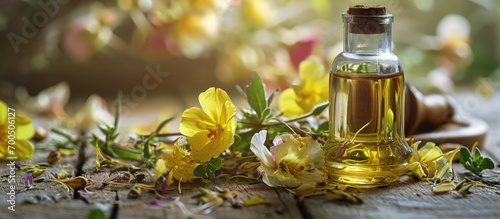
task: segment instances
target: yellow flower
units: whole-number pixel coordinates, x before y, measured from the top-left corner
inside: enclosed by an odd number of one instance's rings
[[[193,107],[185,110],[182,115],[180,125],[180,132],[187,137],[193,158],[201,162],[205,162],[211,159],[219,156],[222,152],[230,147],[234,141],[234,135],[236,127],[236,109],[231,100],[225,91],[221,89],[212,87],[199,95],[199,102],[203,108]]]
[[[302,115],[312,110],[315,105],[328,100],[329,93],[328,92],[329,79],[328,74],[324,74],[324,67],[319,61],[313,60],[302,61],[299,67],[300,75],[300,81],[282,92],[279,97],[279,107],[283,114],[285,116],[290,118]]]
[[[156,179],[165,174],[168,181],[169,186],[173,182],[172,177],[180,181],[185,182],[192,179],[199,178],[194,175],[194,170],[200,163],[191,156],[189,152],[185,149],[183,145],[175,143],[176,144],[170,145],[162,144],[159,148],[161,153],[155,167]]]
[[[216,40],[219,33],[219,23],[218,14],[213,10],[191,10],[173,24],[173,33],[179,45],[182,54],[189,58],[195,58],[199,56],[208,49],[209,46]]]
[[[438,146],[431,142],[426,143],[422,148],[418,149],[419,142],[417,142],[412,145],[412,157],[409,164],[408,169],[414,173],[419,179],[441,180],[446,173],[451,171],[453,157],[459,152],[459,148],[448,152],[444,154]]]
[[[273,8],[269,1],[265,0],[243,0],[240,7],[242,15],[245,21],[250,22],[252,22],[261,27],[267,25],[273,18],[275,14],[275,8]]]
[[[326,180],[326,174],[318,170],[324,163],[324,156],[320,145],[316,141],[309,137],[299,137],[295,135],[288,134],[276,137],[273,142],[274,145],[268,150],[264,143],[266,139],[267,131],[263,130],[252,137],[250,150],[260,159],[261,163],[258,169],[263,178],[264,183],[272,187],[276,186],[297,187],[305,183],[314,183]]]
[[[34,145],[28,140],[34,135],[35,131],[30,118],[20,114],[10,108],[2,101],[0,101],[0,158],[5,156],[12,157],[17,157],[17,159],[27,159],[32,157],[34,152]],[[14,140],[10,135],[11,136],[15,136]]]

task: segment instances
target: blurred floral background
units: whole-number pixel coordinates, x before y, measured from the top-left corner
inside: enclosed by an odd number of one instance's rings
[[[500,0],[397,0],[375,1],[361,0],[341,1],[319,0],[113,0],[91,1],[61,0],[11,0],[0,2],[0,35],[4,37],[0,44],[0,95],[4,97],[14,97],[16,88],[27,87],[20,95],[33,94],[63,81],[70,87],[72,98],[85,98],[95,93],[108,98],[115,98],[117,90],[129,91],[142,84],[145,77],[152,70],[168,72],[168,76],[163,75],[155,89],[148,90],[149,94],[179,97],[192,96],[212,86],[220,87],[233,92],[236,84],[243,85],[248,83],[256,72],[262,77],[269,88],[288,88],[298,77],[298,63],[311,56],[319,58],[328,70],[333,59],[342,49],[342,24],[341,15],[350,5],[363,4],[377,4],[386,6],[395,17],[393,28],[394,51],[401,59],[408,81],[427,92],[453,92],[457,86],[479,86],[481,95],[487,97],[493,95],[495,87],[500,86]]]

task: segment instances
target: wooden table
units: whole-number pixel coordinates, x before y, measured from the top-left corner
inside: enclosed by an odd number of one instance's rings
[[[177,193],[177,185],[171,187],[167,196],[173,199],[177,198],[191,210],[195,209],[198,205],[194,195],[199,194],[198,186],[214,190],[218,187],[238,191],[243,199],[257,196],[268,200],[273,204],[234,208],[228,202],[208,214],[194,214],[192,218],[238,218],[242,219],[271,218],[427,218],[500,218],[500,191],[485,188],[473,187],[470,194],[464,198],[456,193],[434,194],[429,183],[418,181],[408,176],[403,176],[399,181],[387,187],[351,191],[363,200],[363,204],[351,204],[341,201],[326,201],[321,197],[306,198],[303,202],[298,202],[290,192],[282,188],[271,188],[262,183],[240,178],[221,178],[208,183],[182,183],[182,194]],[[111,186],[95,191],[91,194],[72,193],[64,186],[55,182],[35,183],[36,188],[16,195],[15,212],[8,210],[9,204],[4,200],[8,200],[9,183],[1,182],[0,189],[0,219],[23,218],[69,218],[74,219],[87,217],[93,207],[99,202],[109,218],[187,218],[184,212],[177,206],[171,207],[154,205],[149,202],[156,198],[155,193],[145,192],[137,199],[129,198],[128,193],[129,189]],[[490,127],[486,149],[498,165],[500,158],[500,93],[496,93],[492,99],[486,100],[472,92],[456,93],[460,113],[469,114],[486,120]],[[107,173],[95,173],[94,148],[85,144],[85,150],[77,156],[63,157],[60,164],[50,166],[44,174],[56,173],[64,169],[73,176],[80,174],[97,182],[107,179]],[[488,182],[500,186],[500,167],[486,172]],[[47,160],[48,151],[37,151],[36,156],[27,162],[32,164]],[[23,188],[26,173],[16,173],[16,188]],[[0,175],[8,174],[9,169],[6,162],[1,162]],[[461,164],[454,164],[456,172],[465,172]],[[162,200],[162,203],[171,204],[170,200]],[[145,180],[151,180],[147,176]]]

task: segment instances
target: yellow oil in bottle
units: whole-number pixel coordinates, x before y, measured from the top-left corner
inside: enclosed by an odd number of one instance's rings
[[[381,74],[375,73],[356,73],[332,72],[330,76],[330,128],[329,139],[324,148],[326,155],[326,170],[330,178],[338,182],[352,185],[358,187],[373,187],[386,185],[398,179],[406,170],[411,151],[404,138],[403,114],[404,98],[404,76],[403,72]]]

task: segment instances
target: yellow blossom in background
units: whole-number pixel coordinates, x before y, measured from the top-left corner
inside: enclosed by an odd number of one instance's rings
[[[263,130],[252,137],[250,150],[260,159],[261,163],[258,169],[263,178],[264,183],[272,187],[278,186],[297,187],[305,183],[311,183],[320,182],[326,180],[326,174],[318,170],[324,163],[324,154],[319,143],[309,137],[301,137],[289,134],[279,136],[273,140],[274,145],[269,149],[263,144],[266,140],[267,131]]]
[[[242,0],[240,9],[242,10],[241,12],[245,21],[251,22],[257,25],[258,26],[265,26],[271,21],[275,14],[275,10],[270,3],[270,1],[266,0]]]
[[[32,157],[34,152],[34,146],[29,140],[35,133],[34,128],[32,122],[30,118],[20,114],[16,111],[9,110],[6,104],[2,101],[0,101],[0,158],[6,157],[17,157],[17,159],[27,159]],[[10,138],[8,137],[12,134],[16,135],[14,140],[13,138],[9,143]],[[13,148],[9,148],[10,142],[15,144],[12,144]],[[12,128],[15,127],[15,129],[9,129],[9,124]],[[9,153],[13,150],[13,154]]]
[[[451,171],[453,157],[459,152],[459,148],[455,149],[455,150],[444,153],[441,150],[435,143],[429,142],[425,144],[422,148],[418,149],[419,142],[417,142],[412,145],[412,157],[409,164],[408,169],[416,175],[420,179],[429,179],[433,180],[436,179],[440,180],[447,172]]]
[[[225,91],[221,89],[212,87],[203,92],[199,96],[199,102],[203,108],[193,107],[188,109],[183,112],[179,128],[181,133],[186,136],[190,147],[193,158],[201,162],[205,162],[220,155],[225,150],[229,148],[234,143],[234,135],[236,127],[236,108]]]
[[[195,58],[202,54],[216,39],[219,33],[219,22],[218,17],[214,10],[191,10],[173,24],[173,33],[176,38],[182,53],[189,58]]]
[[[290,118],[299,116],[311,111],[314,106],[324,101],[327,101],[329,95],[328,91],[329,79],[328,74],[324,74],[324,66],[317,60],[310,59],[300,63],[299,70],[300,78],[298,82],[293,84],[291,87],[280,93],[279,100],[279,108],[283,115]]]
[[[172,145],[162,144],[159,148],[160,154],[159,158],[155,166],[155,171],[157,180],[161,176],[167,174],[166,177],[168,181],[167,184],[169,185],[173,182],[172,177],[182,182],[185,182],[192,179],[199,178],[194,175],[194,169],[201,163],[194,159],[191,155],[184,147],[184,145],[175,143]]]

